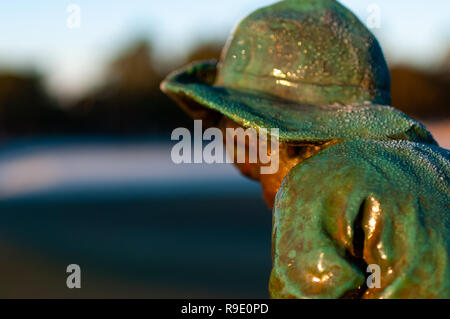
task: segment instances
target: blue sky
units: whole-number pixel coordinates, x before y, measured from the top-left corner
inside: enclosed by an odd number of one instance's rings
[[[57,0],[33,1],[15,0],[0,3],[0,68],[26,69],[33,68],[44,74],[51,89],[68,94],[76,94],[101,80],[105,64],[126,44],[137,38],[145,37],[154,41],[156,56],[167,58],[181,58],[199,41],[224,40],[237,22],[256,8],[273,3],[273,0],[163,0],[131,0],[127,1],[85,0],[62,1]],[[430,67],[443,58],[450,47],[450,0],[342,0],[341,2],[354,11],[365,22],[370,13],[366,9],[372,4],[378,5],[381,11],[381,28],[372,30],[378,37],[390,61],[411,63],[425,67]],[[73,2],[81,7],[81,28],[71,29],[65,25],[68,17],[67,6]]]

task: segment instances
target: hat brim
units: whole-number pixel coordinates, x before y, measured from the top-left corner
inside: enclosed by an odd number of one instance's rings
[[[408,131],[414,126],[421,125],[400,112],[389,106],[369,104],[355,105],[306,105],[287,100],[258,91],[225,87],[213,85],[217,71],[217,61],[205,61],[191,64],[181,70],[171,73],[161,85],[161,89],[176,100],[195,118],[205,118],[212,114],[208,110],[216,111],[232,120],[245,128],[278,128],[280,142],[324,142],[336,139],[369,138],[376,138],[400,135]]]

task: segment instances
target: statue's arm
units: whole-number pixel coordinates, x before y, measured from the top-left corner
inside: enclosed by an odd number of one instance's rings
[[[450,202],[449,179],[450,173],[449,152],[437,147],[408,142],[390,141],[355,141],[331,146],[295,167],[284,180],[275,202],[273,222],[273,268],[270,283],[271,296],[275,298],[328,298],[351,297],[378,298],[450,298],[449,237],[449,220]],[[366,288],[367,267],[370,263],[380,266],[380,287]]]

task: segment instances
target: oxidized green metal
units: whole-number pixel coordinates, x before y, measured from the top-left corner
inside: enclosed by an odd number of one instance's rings
[[[285,177],[276,196],[273,213],[273,269],[270,281],[271,296],[275,298],[327,298],[350,297],[379,298],[450,298],[449,228],[450,196],[450,152],[439,147],[425,127],[390,106],[390,77],[380,46],[374,37],[353,14],[334,0],[285,0],[255,12],[241,22],[223,52],[221,62],[204,62],[196,63],[170,75],[160,86],[194,117],[214,120],[224,115],[243,127],[278,128],[280,141],[288,144],[327,143],[320,151],[296,165]],[[365,286],[367,264],[378,264],[381,270],[381,288],[369,288]]]
[[[254,89],[304,104],[326,105],[336,103],[345,104],[370,102],[374,104],[390,104],[390,75],[380,47],[376,39],[356,17],[345,8],[333,0],[305,1],[283,1],[256,11],[242,21],[225,49],[221,67],[216,81],[216,85],[240,89]]]
[[[450,174],[449,151],[435,146],[406,141],[372,140],[353,140],[332,145],[296,166],[285,178],[276,198],[273,213],[273,251],[274,261],[270,284],[271,295],[275,298],[339,298],[350,292],[365,298],[450,298],[449,251],[449,210],[450,206],[449,179]],[[364,288],[367,264],[378,264],[381,271],[381,288]]]

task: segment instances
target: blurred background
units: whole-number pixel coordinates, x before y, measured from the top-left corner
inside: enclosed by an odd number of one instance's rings
[[[268,297],[267,286],[271,266],[270,255],[271,214],[263,202],[259,185],[242,177],[230,165],[174,165],[170,158],[172,129],[182,126],[190,128],[193,123],[175,104],[160,92],[159,84],[167,73],[191,61],[218,58],[223,44],[236,23],[252,11],[276,1],[259,0],[237,1],[185,0],[145,1],[33,1],[2,1],[0,8],[0,298],[23,297],[170,297]],[[391,69],[393,105],[426,125],[443,147],[450,148],[450,2],[445,0],[418,1],[406,0],[391,1],[341,0],[365,22],[371,25],[382,46]],[[66,266],[79,263],[82,271],[82,288],[70,290],[66,287]]]

